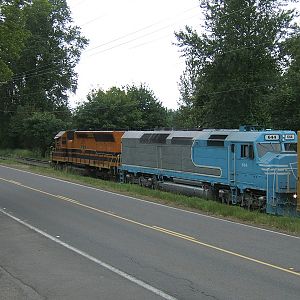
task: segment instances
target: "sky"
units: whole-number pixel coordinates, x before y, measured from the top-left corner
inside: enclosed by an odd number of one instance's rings
[[[74,107],[85,100],[88,93],[93,89],[102,89],[106,90],[114,86],[121,87],[134,84],[138,86],[142,83],[147,85],[151,89],[158,100],[167,108],[177,109],[180,96],[178,84],[182,73],[185,67],[184,60],[181,56],[180,48],[174,44],[176,40],[174,33],[182,29],[187,25],[191,26],[199,31],[203,17],[199,5],[199,0],[118,0],[66,0],[71,10],[74,23],[81,27],[82,34],[89,39],[89,46],[83,51],[80,62],[75,69],[78,74],[78,86],[76,94],[70,96],[70,105]]]
[[[72,12],[74,24],[80,26],[82,34],[89,39],[89,46],[83,51],[80,62],[75,69],[78,74],[78,86],[76,94],[70,96],[70,106],[74,107],[85,100],[88,93],[93,89],[100,89],[107,90],[113,86],[120,87],[133,84],[137,85],[146,84],[156,97],[166,108],[177,109],[180,96],[178,83],[185,68],[185,63],[179,47],[175,45],[176,41],[174,33],[184,29],[187,24],[201,33],[204,18],[199,5],[199,0],[66,0]],[[300,3],[291,5],[300,11]]]

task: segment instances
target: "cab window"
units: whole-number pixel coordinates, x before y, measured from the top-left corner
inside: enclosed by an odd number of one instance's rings
[[[254,159],[254,149],[252,144],[248,145],[250,144],[243,144],[245,145],[241,145],[241,158],[245,158]]]
[[[266,153],[270,152],[275,153],[280,153],[281,151],[281,147],[280,143],[258,143],[257,145],[257,149],[258,157],[263,157]]]
[[[284,143],[284,151],[291,152],[297,152],[297,143]]]

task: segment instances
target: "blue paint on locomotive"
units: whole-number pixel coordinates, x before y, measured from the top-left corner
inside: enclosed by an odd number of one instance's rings
[[[295,132],[289,131],[276,131],[270,130],[258,131],[254,130],[246,131],[243,128],[239,130],[207,130],[199,132],[199,134],[193,138],[193,142],[190,148],[190,158],[194,168],[176,169],[163,168],[163,164],[157,167],[149,166],[146,163],[142,164],[123,164],[120,169],[124,172],[136,174],[145,174],[156,175],[159,179],[168,178],[177,178],[206,183],[209,183],[211,187],[218,186],[225,187],[229,193],[230,200],[233,204],[240,203],[247,198],[257,201],[263,201],[266,205],[266,212],[271,214],[282,215],[297,216],[295,198],[296,193],[297,171],[297,154],[294,147],[297,141],[297,136]],[[179,160],[176,164],[183,164]]]

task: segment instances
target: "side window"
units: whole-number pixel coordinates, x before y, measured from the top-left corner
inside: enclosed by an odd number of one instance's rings
[[[74,131],[68,131],[67,134],[67,140],[74,140]]]
[[[241,158],[247,158],[249,155],[249,145],[241,145]]]
[[[245,158],[254,159],[254,149],[252,144],[250,145],[241,145],[241,158]]]
[[[254,159],[254,148],[252,144],[250,145],[249,146],[249,157],[250,159]]]

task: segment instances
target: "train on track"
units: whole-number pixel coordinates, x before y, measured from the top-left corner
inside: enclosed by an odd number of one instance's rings
[[[116,177],[122,182],[139,184],[146,187],[156,188],[199,197],[218,200],[224,203],[255,209],[275,215],[300,216],[300,192],[299,183],[297,192],[297,134],[291,131],[259,130],[252,126],[242,126],[238,129],[228,130],[211,129],[188,131],[159,130],[155,131],[81,131],[71,130],[59,132],[55,137],[55,147],[51,154],[51,160],[53,165],[60,167],[69,165],[84,168],[93,173],[107,177]]]

